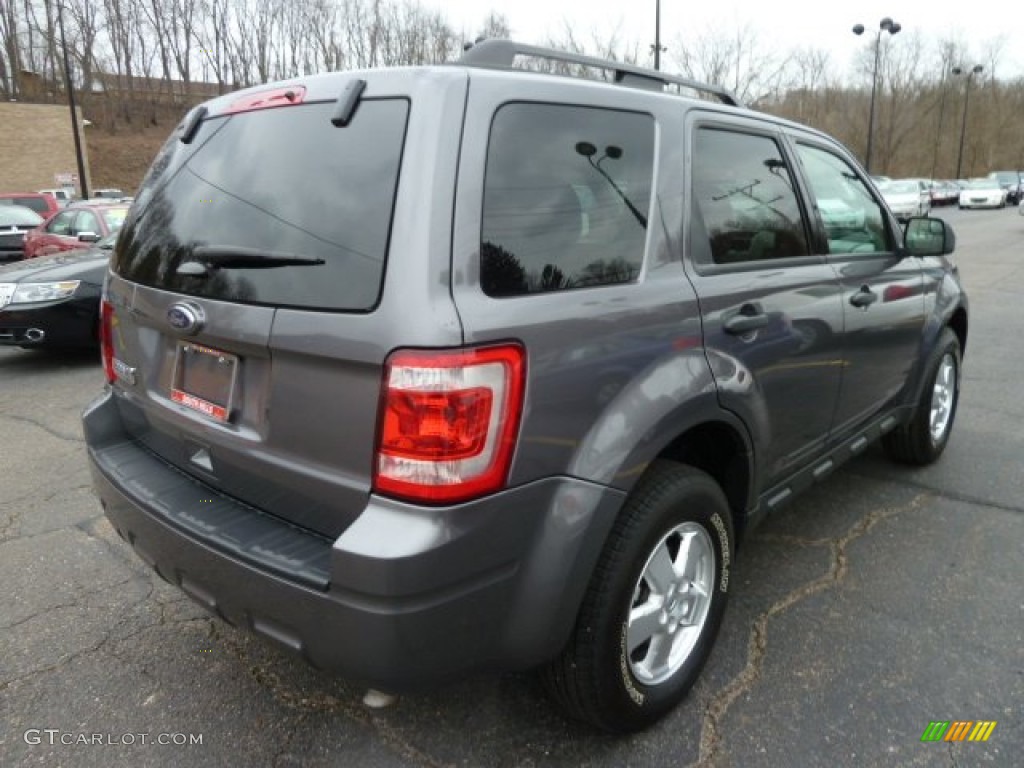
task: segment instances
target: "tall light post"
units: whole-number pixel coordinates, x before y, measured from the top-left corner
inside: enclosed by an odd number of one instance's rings
[[[872,86],[869,113],[869,121],[865,164],[866,170],[870,173],[872,156],[877,85],[881,35],[884,30],[893,36],[901,30],[901,25],[889,17],[884,17],[880,22],[874,45],[874,63],[872,73]],[[860,35],[866,30],[862,24],[856,24],[852,29],[855,35]]]
[[[656,0],[655,33],[655,43],[651,46],[654,54],[654,70],[660,70],[660,55],[662,51],[666,50],[661,44],[660,30],[661,26],[660,0]]]
[[[936,177],[939,148],[942,142],[942,129],[945,105],[947,94],[947,71],[944,66],[940,90],[940,106],[939,110],[935,144],[933,148],[933,159],[931,171],[931,179]]]
[[[966,75],[965,91],[962,115],[956,175],[957,180],[962,178],[962,162],[966,129],[970,88],[973,76],[982,72],[984,67],[979,64],[966,71],[960,67],[953,67],[952,73],[958,76],[962,74]]]
[[[74,89],[63,21],[63,3],[57,2],[57,9],[63,55],[65,86],[68,99],[81,193],[83,201],[88,199],[88,185],[86,177],[84,159],[75,104]]]

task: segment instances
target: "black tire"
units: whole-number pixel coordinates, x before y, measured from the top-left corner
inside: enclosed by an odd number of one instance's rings
[[[684,698],[696,680],[712,648],[727,603],[731,562],[734,550],[732,519],[725,496],[715,481],[703,472],[672,461],[654,461],[628,498],[601,555],[582,604],[574,631],[561,655],[541,670],[541,679],[550,696],[569,715],[616,734],[644,729],[662,717]],[[635,626],[630,624],[630,611],[642,612],[645,606],[650,606],[648,627],[677,624],[674,633],[659,628],[629,654],[628,644],[646,635],[639,618]],[[668,563],[674,583],[662,594],[657,591],[656,562]],[[694,561],[684,576],[674,569],[684,546]],[[654,666],[661,648],[673,648],[678,656],[665,660],[664,669]],[[665,676],[643,680],[643,673],[661,670]],[[706,591],[692,588],[696,584],[705,585]],[[698,620],[683,625],[692,614]]]
[[[884,436],[881,443],[890,459],[907,464],[921,466],[935,462],[946,448],[953,426],[959,399],[961,368],[961,350],[959,340],[950,328],[944,328],[926,367],[925,383],[913,414],[909,421]],[[933,400],[938,397],[939,376],[947,376],[946,365],[951,363],[953,367],[951,373],[953,379],[947,383],[951,388],[948,404],[944,407]],[[940,429],[933,430],[933,405],[939,406],[939,417],[945,412],[944,422]]]

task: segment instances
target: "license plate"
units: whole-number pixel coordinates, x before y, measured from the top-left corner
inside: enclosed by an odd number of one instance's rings
[[[186,341],[178,346],[170,396],[173,401],[220,422],[226,422],[230,418],[239,360],[235,355]]]

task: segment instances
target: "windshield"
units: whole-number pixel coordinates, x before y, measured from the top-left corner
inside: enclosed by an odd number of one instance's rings
[[[247,303],[362,312],[375,306],[381,288],[409,105],[405,99],[365,99],[350,124],[340,129],[331,123],[335,102],[261,110],[205,120],[189,146],[172,138],[158,156],[141,190],[114,254],[114,270],[127,279],[177,292]],[[203,252],[249,253],[254,258],[229,260],[209,270],[193,268]],[[254,268],[260,254],[295,257],[270,269]]]
[[[980,179],[969,182],[968,187],[970,189],[983,190],[995,190],[1002,189],[997,179]]]

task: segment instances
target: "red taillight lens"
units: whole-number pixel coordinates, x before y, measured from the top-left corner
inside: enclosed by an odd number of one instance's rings
[[[99,336],[103,366],[107,382],[113,384],[116,378],[114,370],[113,325],[115,321],[113,305],[107,299],[102,299],[100,307],[100,317]]]
[[[376,492],[415,501],[436,503],[460,501],[500,489],[506,481],[520,421],[524,391],[525,353],[520,345],[507,345],[468,350],[446,351],[400,351],[392,354],[386,365],[374,483]]]
[[[489,389],[477,388],[473,390],[444,393],[394,392],[384,413],[384,420],[380,450],[384,453],[431,461],[442,459],[464,459],[480,454],[485,445],[493,395]]]

